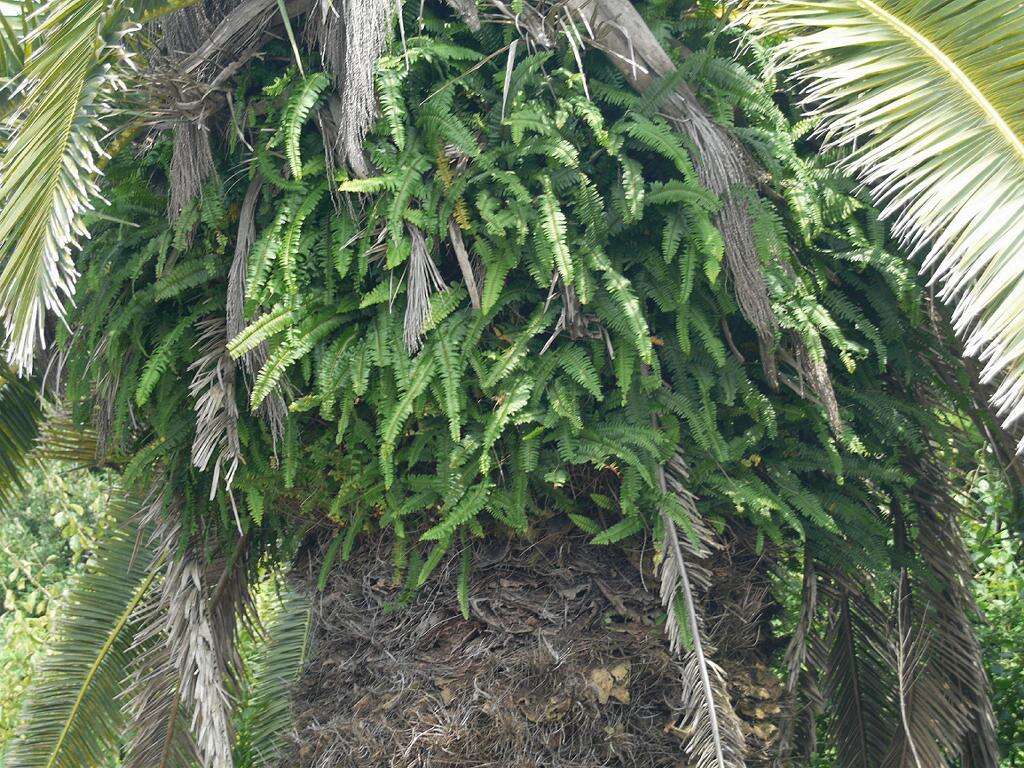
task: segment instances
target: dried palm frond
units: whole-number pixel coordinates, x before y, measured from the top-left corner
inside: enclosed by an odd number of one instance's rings
[[[406,229],[411,241],[407,282],[407,304],[404,317],[404,337],[406,346],[411,354],[417,352],[421,346],[424,329],[431,317],[430,298],[435,291],[446,291],[447,287],[428,251],[426,240],[421,230],[414,225],[408,223]]]
[[[172,499],[170,510],[165,510],[161,492],[146,513],[158,528],[154,539],[168,561],[159,595],[146,611],[146,625],[135,643],[140,651],[129,692],[134,737],[128,753],[130,766],[170,765],[172,757],[185,755],[193,748],[204,768],[230,768],[232,764],[232,702],[228,691],[235,638],[223,638],[211,613],[210,586],[211,568],[203,563],[194,542],[181,549],[179,519]],[[179,719],[185,716],[189,732],[182,732]]]
[[[765,272],[756,248],[753,223],[746,195],[753,194],[764,174],[730,130],[715,122],[692,89],[684,83],[677,83],[659,107],[674,129],[686,135],[695,147],[694,165],[702,185],[716,194],[723,204],[714,219],[725,245],[725,262],[741,312],[757,333],[762,368],[772,388],[778,387],[777,347],[780,327],[771,304]],[[549,16],[571,11],[570,20],[578,19],[589,35],[589,44],[605,52],[633,88],[642,93],[677,71],[675,65],[629,0],[567,0],[553,5]],[[837,436],[843,431],[837,401],[824,359],[811,353],[803,339],[793,337],[798,371],[809,381]],[[584,39],[574,23],[560,28],[578,57],[576,40]],[[493,2],[498,7],[508,13],[505,3]],[[783,269],[793,270],[783,261]]]
[[[106,465],[110,457],[101,455],[98,437],[94,429],[77,424],[66,412],[55,407],[50,407],[45,410],[45,415],[40,427],[38,444],[34,450],[34,455],[41,459],[63,462],[79,467],[96,468]]]
[[[372,123],[377,109],[373,78],[374,69],[389,40],[396,7],[394,0],[320,0],[320,14],[314,13],[316,43],[319,47],[324,68],[331,74],[337,97],[330,102],[337,133],[333,149],[340,162],[346,162],[356,175],[365,177],[371,175],[362,147],[363,140]]]
[[[455,11],[471,31],[479,31],[480,27],[480,20],[478,8],[475,0],[446,0],[447,4]]]
[[[188,370],[194,374],[188,391],[195,400],[196,432],[192,447],[192,464],[205,472],[213,461],[213,473],[210,495],[214,498],[223,473],[224,488],[229,492],[242,457],[238,426],[239,414],[236,397],[236,363],[227,350],[226,320],[218,316],[205,319],[198,324],[200,355]]]
[[[160,23],[162,34],[162,44],[166,54],[174,58],[180,58],[194,51],[202,40],[208,37],[212,28],[212,24],[203,2],[197,2],[164,16]]]
[[[234,255],[229,271],[225,315],[227,340],[237,337],[245,328],[244,307],[249,254],[256,238],[255,213],[262,187],[262,178],[258,173],[250,183],[240,208]],[[260,404],[259,413],[270,430],[273,443],[277,445],[283,437],[285,419],[287,415],[287,405],[278,387],[268,396]],[[242,355],[241,362],[250,388],[257,373],[268,360],[268,347],[264,342]]]
[[[209,134],[201,116],[181,115],[173,131],[172,157],[169,176],[168,219],[172,222],[176,221],[186,207],[201,196],[203,187],[214,172],[214,164]],[[175,66],[196,49],[210,34],[213,25],[201,2],[181,9],[165,17],[162,22],[163,46],[170,61]]]
[[[822,355],[812,354],[803,340],[797,337],[794,341],[794,347],[796,364],[801,376],[809,383],[811,389],[824,411],[833,432],[837,437],[843,434],[843,423],[840,415],[838,402],[828,370],[827,365]]]
[[[195,764],[199,759],[198,750],[192,736],[187,715],[183,705],[181,679],[172,663],[170,648],[160,633],[153,630],[152,635],[137,639],[136,649],[138,653],[131,667],[132,673],[127,682],[125,709],[129,725],[129,737],[122,763],[125,768],[173,768]],[[157,597],[140,610],[137,619],[142,626],[155,629],[162,628],[160,595],[158,590]]]
[[[689,765],[699,768],[744,768],[745,742],[739,719],[732,707],[723,671],[710,659],[702,659],[695,649],[684,658],[682,680],[682,706],[686,714],[679,726],[686,733],[690,734],[685,747]],[[715,706],[708,705],[712,700]]]
[[[240,629],[244,628],[252,638],[263,637],[263,630],[250,587],[250,577],[253,571],[249,558],[249,537],[244,535],[236,541],[232,553],[225,552],[207,564],[203,577],[211,586],[209,590],[208,607],[214,640],[222,666],[226,673],[229,693],[236,699],[241,695],[244,684],[244,663],[238,647]]]
[[[924,691],[929,680],[922,677],[922,660],[926,653],[927,639],[924,635],[924,628],[916,635],[912,613],[909,579],[905,567],[900,574],[895,608],[897,633],[895,646],[897,689],[896,695],[899,708],[901,726],[885,765],[893,767],[920,768],[925,765],[943,765],[942,755],[930,733],[921,733],[921,720],[928,721],[930,717],[920,718],[919,711],[923,706],[940,709],[945,708],[941,701],[941,691]],[[939,695],[939,699],[928,700],[926,694]]]
[[[256,174],[249,185],[239,210],[237,231],[233,259],[229,272],[225,314],[226,332],[229,339],[234,338],[244,330],[246,323],[244,315],[244,307],[249,254],[256,239],[256,229],[255,214],[263,183],[262,175]],[[242,359],[244,363],[251,360],[249,352]]]
[[[472,307],[478,311],[481,306],[481,298],[475,275],[471,264],[468,250],[463,239],[461,231],[454,219],[449,224],[449,238],[468,292]]]
[[[175,126],[174,130],[171,165],[169,179],[168,210],[168,219],[172,222],[176,221],[185,208],[200,197],[204,186],[214,173],[214,164],[209,134],[204,125],[194,120],[184,120]]]
[[[666,496],[665,505],[675,502],[672,506],[675,516],[666,505],[660,510],[664,538],[661,565],[661,597],[667,613],[665,628],[672,652],[683,656],[682,704],[685,713],[681,729],[689,735],[685,748],[691,764],[698,768],[741,768],[744,764],[744,739],[737,716],[732,708],[722,672],[707,656],[702,638],[702,629],[690,575],[689,557],[706,555],[711,538],[709,531],[702,527],[694,496],[684,486],[688,474],[684,461],[678,456],[671,462],[672,484],[664,467],[658,467],[659,486]],[[688,533],[686,555],[676,524],[676,518],[681,518]]]

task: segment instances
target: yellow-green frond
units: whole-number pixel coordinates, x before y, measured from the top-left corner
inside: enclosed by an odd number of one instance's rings
[[[120,42],[111,28],[118,4],[88,0],[49,0],[34,13],[39,22],[23,39],[29,54],[11,90],[16,105],[6,121],[11,134],[0,160],[0,317],[4,321],[8,359],[21,373],[31,369],[34,350],[42,342],[44,317],[47,310],[63,317],[63,304],[73,293],[76,274],[70,251],[87,234],[80,219],[98,193],[96,158],[101,154],[96,131],[106,95],[120,84],[113,61]]]

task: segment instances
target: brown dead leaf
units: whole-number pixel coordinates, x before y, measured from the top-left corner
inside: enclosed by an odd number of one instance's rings
[[[620,664],[612,669],[598,668],[593,670],[590,674],[590,682],[596,692],[600,704],[606,704],[612,699],[627,705],[630,701],[629,682],[629,664]]]

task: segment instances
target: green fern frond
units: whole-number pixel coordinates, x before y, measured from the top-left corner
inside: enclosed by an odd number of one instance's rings
[[[313,109],[319,100],[323,92],[330,84],[330,78],[325,72],[314,72],[305,77],[289,99],[282,116],[282,130],[284,134],[284,144],[285,154],[295,180],[303,179],[303,170],[300,153],[300,140],[303,127]]]

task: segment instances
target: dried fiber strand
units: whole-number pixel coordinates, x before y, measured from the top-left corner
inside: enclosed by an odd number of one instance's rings
[[[362,148],[363,141],[377,110],[373,79],[374,69],[390,38],[396,6],[395,0],[321,0],[319,14],[314,13],[314,39],[319,48],[324,67],[332,76],[336,98],[328,100],[337,133],[333,140],[335,153],[359,176],[370,176],[370,169]]]
[[[229,493],[242,457],[242,452],[238,428],[239,414],[236,397],[236,364],[227,351],[226,319],[218,316],[205,319],[198,324],[200,355],[188,369],[194,375],[188,390],[195,401],[196,432],[192,447],[192,464],[200,470],[205,472],[213,461],[213,476],[211,482],[210,499],[215,497],[221,478],[225,488]]]
[[[409,257],[407,295],[407,304],[404,319],[404,341],[411,355],[420,349],[425,326],[431,317],[430,297],[434,292],[447,290],[446,284],[428,252],[426,241],[421,229],[408,223],[406,229],[411,241],[411,252]]]

